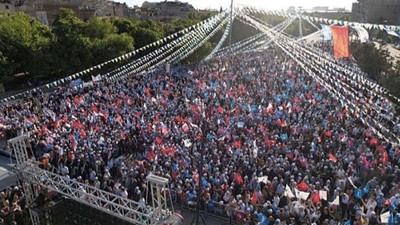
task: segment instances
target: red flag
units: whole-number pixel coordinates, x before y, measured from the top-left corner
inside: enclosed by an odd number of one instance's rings
[[[168,151],[169,155],[174,156],[176,155],[176,149],[174,147],[170,147],[168,150],[170,151]]]
[[[118,115],[117,119],[116,117],[116,122],[117,122],[122,126],[123,121],[121,115]]]
[[[388,161],[388,154],[386,150],[383,152],[382,159],[382,163],[385,165],[387,165]]]
[[[155,153],[152,151],[148,151],[146,155],[147,159],[150,160],[155,158]]]
[[[157,113],[154,118],[154,123],[159,123],[160,119],[159,120],[159,116]]]
[[[130,98],[127,100],[127,104],[130,105],[132,104],[132,100]]]
[[[126,135],[124,131],[122,129],[120,132],[121,139],[125,139],[126,137]]]
[[[159,145],[162,144],[162,140],[163,142],[162,138],[158,137],[157,138],[156,136],[155,143]]]
[[[332,132],[328,130],[329,131],[325,131],[325,135],[327,138],[331,138],[332,136]]]
[[[329,160],[333,161],[335,164],[337,161],[337,159],[335,155],[331,153],[329,153]]]
[[[367,166],[369,165],[369,162],[366,157],[367,156],[361,155],[361,159],[362,159],[364,165]]]
[[[235,176],[235,182],[239,183],[237,184],[242,184],[243,183],[243,179],[241,174],[239,173],[238,172]]]
[[[319,191],[316,192],[312,194],[312,199],[313,203],[319,203],[320,202],[320,198]]]
[[[192,112],[195,116],[199,116],[200,115],[200,111],[198,106],[197,105],[193,105],[191,106]]]
[[[372,146],[376,146],[378,142],[378,139],[377,138],[374,138],[370,139],[370,145]]]
[[[76,129],[84,129],[84,127],[80,121],[79,120],[74,122],[73,121],[72,127]]]
[[[254,190],[251,200],[251,201],[253,204],[257,204],[258,200],[258,196],[256,191]]]
[[[79,136],[80,134],[80,137],[84,139],[85,137],[86,139],[86,133],[84,129],[80,129]]]
[[[234,147],[236,148],[240,148],[241,147],[241,143],[240,140],[235,140],[234,143]]]
[[[77,145],[74,135],[70,134],[69,139],[71,143],[71,150],[74,151],[76,150]]]
[[[83,96],[78,96],[76,97],[75,97],[74,101],[76,104],[80,104],[84,102]]]
[[[100,112],[99,111],[97,107],[98,106],[92,105],[91,108],[92,111],[96,113]]]
[[[297,184],[299,190],[302,191],[307,191],[309,187],[308,186],[304,180],[302,180],[299,184],[298,182],[298,186]]]
[[[183,131],[186,133],[188,133],[190,131],[189,126],[185,123],[182,127]]]
[[[163,155],[167,155],[169,151],[169,149],[164,147],[163,147],[161,148],[161,152]]]
[[[220,106],[218,106],[217,109],[218,112],[221,113],[223,112],[223,108]]]
[[[145,92],[147,96],[147,97],[151,98],[152,96],[150,90],[150,89],[148,86],[145,90]]]
[[[108,113],[106,111],[102,110],[103,111],[100,111],[99,115],[103,116],[106,121],[108,120]]]
[[[337,58],[350,58],[349,36],[349,28],[344,26],[331,26],[332,36],[333,36],[334,50],[334,57]]]

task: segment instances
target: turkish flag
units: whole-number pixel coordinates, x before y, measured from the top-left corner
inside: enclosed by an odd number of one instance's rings
[[[305,181],[301,181],[301,182],[297,184],[299,185],[297,185],[299,190],[302,191],[307,191],[309,187],[308,186]]]
[[[236,183],[241,184],[243,183],[243,179],[241,174],[239,173],[238,172],[235,176],[235,179]]]
[[[334,57],[337,58],[350,58],[349,36],[349,28],[345,26],[331,26],[332,35],[333,37],[334,53]]]
[[[234,143],[234,147],[236,148],[240,148],[241,146],[241,142],[239,140],[235,140]]]
[[[312,195],[312,199],[313,203],[319,203],[320,201],[320,195],[318,190],[317,192],[316,192]]]
[[[334,154],[330,153],[329,154],[329,160],[333,161],[335,163],[338,161],[336,156]]]
[[[258,198],[257,193],[258,192],[254,191],[252,196],[251,201],[253,204],[257,204]]]
[[[376,146],[378,143],[378,139],[377,138],[373,138],[371,139],[370,140],[370,146]]]
[[[156,136],[155,143],[158,145],[162,144],[163,140],[161,139],[163,138],[157,137]]]

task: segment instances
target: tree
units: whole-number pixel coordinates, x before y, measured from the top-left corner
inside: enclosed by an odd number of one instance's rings
[[[2,82],[13,82],[15,73],[25,73],[30,74],[30,77],[34,76],[33,72],[33,68],[38,67],[33,59],[44,50],[47,45],[49,44],[53,37],[49,28],[41,24],[36,20],[23,13],[2,13],[0,16],[0,49],[1,55],[0,63],[2,66],[0,78]]]
[[[356,60],[361,69],[365,72],[370,75],[370,78],[379,81],[382,74],[387,74],[392,66],[389,51],[381,46],[378,48],[376,48],[375,44],[371,42],[362,43],[354,42],[351,47],[352,49],[352,54]]]
[[[143,27],[139,27],[135,32],[134,35],[134,39],[136,44],[136,48],[139,48],[146,45],[161,39],[162,35],[153,30],[144,28]]]
[[[126,53],[128,51],[132,51],[133,49],[133,39],[128,35],[124,33],[122,34],[112,34],[103,39],[97,39],[93,42],[93,46],[92,50],[94,57],[94,62],[93,64],[95,65],[108,60]]]
[[[52,48],[55,55],[55,65],[57,65],[58,69],[54,68],[58,77],[74,73],[98,64],[133,50],[133,38],[124,33],[119,33],[118,28],[114,26],[112,22],[108,19],[92,18],[86,22],[84,22],[75,16],[74,11],[67,9],[61,9],[54,23],[54,29],[57,39],[53,44]]]
[[[84,22],[83,31],[83,36],[89,37],[91,39],[103,39],[107,37],[108,35],[112,34],[116,34],[118,30],[109,20],[105,19],[101,19],[96,17],[93,17],[90,19],[85,23]]]
[[[382,85],[386,88],[394,95],[399,98],[400,98],[400,60],[398,60],[395,67],[392,69],[390,71],[388,75],[382,77]]]
[[[205,43],[195,51],[184,60],[183,61],[184,64],[189,64],[198,63],[206,57],[207,57],[208,54],[210,54],[214,47],[211,42],[207,41]]]
[[[110,17],[110,21],[117,29],[119,34],[125,33],[132,36],[132,37],[134,36],[130,34],[133,34],[136,30],[137,28],[139,23],[135,20],[123,18],[112,17],[111,19]]]

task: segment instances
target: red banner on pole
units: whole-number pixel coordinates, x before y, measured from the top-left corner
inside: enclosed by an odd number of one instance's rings
[[[331,26],[332,34],[333,38],[334,52],[334,57],[337,58],[350,58],[349,36],[349,28],[344,26]]]

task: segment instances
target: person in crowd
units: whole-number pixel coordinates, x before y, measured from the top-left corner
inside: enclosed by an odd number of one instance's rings
[[[25,194],[24,193],[20,186],[12,186],[0,192],[0,224],[5,225],[12,224],[23,225],[25,221],[27,211],[26,206]]]
[[[58,87],[57,91],[47,94],[40,94],[0,106],[1,115],[0,122],[15,134],[29,133],[34,156],[41,162],[41,167],[144,204],[147,189],[145,181],[146,176],[151,173],[169,178],[171,195],[175,203],[187,204],[201,198],[202,206],[210,212],[219,212],[242,224],[339,224],[378,224],[385,213],[390,212],[389,221],[397,219],[400,196],[399,146],[379,138],[369,127],[364,125],[359,114],[351,112],[343,105],[321,84],[305,73],[297,63],[273,49],[260,53],[249,53],[221,58],[195,67],[176,67],[168,75],[160,72],[114,80],[105,80],[76,87]],[[392,109],[390,101],[382,97],[373,99],[361,93],[361,100],[367,102],[377,102],[390,113]],[[13,198],[2,201],[3,211],[7,214],[18,208]],[[198,171],[202,167],[201,180]],[[204,164],[199,165],[202,156]]]

